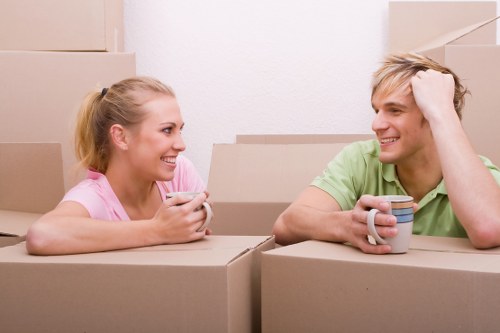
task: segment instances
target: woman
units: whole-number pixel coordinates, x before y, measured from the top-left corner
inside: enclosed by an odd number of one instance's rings
[[[171,89],[155,79],[147,77],[135,77],[121,81],[102,91],[89,93],[83,103],[78,116],[75,137],[76,154],[82,165],[88,169],[88,176],[68,192],[56,208],[44,215],[29,228],[26,240],[28,253],[40,255],[83,253],[164,244],[191,242],[203,238],[209,231],[198,231],[204,222],[206,211],[197,209],[207,198],[204,184],[189,160],[179,154],[186,149],[181,133],[184,124],[175,95]],[[166,193],[176,191],[203,192],[191,200],[181,196],[166,199]]]

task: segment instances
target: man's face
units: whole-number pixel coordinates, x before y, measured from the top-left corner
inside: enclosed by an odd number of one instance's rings
[[[376,135],[380,145],[380,154],[379,158],[382,163],[388,163],[402,166],[417,162],[426,156],[426,152],[430,149],[434,149],[431,131],[428,123],[419,109],[416,104],[408,84],[394,91],[390,92],[381,92],[377,91],[372,98],[372,105],[375,112],[375,117],[372,123],[372,129]]]

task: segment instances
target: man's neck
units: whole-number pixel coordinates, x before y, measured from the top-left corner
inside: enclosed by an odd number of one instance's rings
[[[417,203],[428,193],[440,183],[442,179],[442,172],[439,164],[431,163],[423,163],[419,165],[403,166],[397,165],[396,170],[399,181],[409,195],[412,196]]]

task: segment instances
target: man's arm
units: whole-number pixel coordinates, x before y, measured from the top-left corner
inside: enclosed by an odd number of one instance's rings
[[[364,252],[380,254],[390,252],[390,245],[373,245],[368,242],[367,237],[368,232],[366,224],[367,207],[376,207],[384,211],[389,209],[388,204],[372,196],[363,196],[352,211],[343,211],[335,199],[321,189],[309,185],[299,196],[278,218],[273,228],[273,233],[278,244],[287,245],[311,239],[343,243],[348,242],[359,248]],[[382,237],[393,237],[397,231],[395,227],[396,220],[390,215],[377,214],[378,230]]]
[[[429,70],[425,72],[419,72],[412,80],[413,93],[417,104],[424,115],[429,122],[438,152],[444,179],[451,205],[455,214],[465,229],[472,244],[478,248],[488,248],[500,246],[500,188],[491,174],[480,159],[470,143],[463,129],[453,104],[454,81],[451,75]]]

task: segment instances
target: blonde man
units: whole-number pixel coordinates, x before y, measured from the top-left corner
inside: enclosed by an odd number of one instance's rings
[[[467,237],[476,248],[487,248],[500,246],[500,170],[486,158],[476,155],[461,125],[460,121],[466,90],[452,71],[425,57],[417,54],[389,55],[374,76],[371,101],[375,114],[372,126],[378,140],[357,142],[348,146],[330,162],[322,175],[317,177],[278,218],[273,229],[277,243],[288,244],[310,239],[350,243],[367,253],[381,254],[390,252],[390,245],[373,245],[368,241],[366,220],[370,208],[376,208],[386,213],[389,209],[388,204],[375,196],[386,194],[401,194],[413,196],[418,206],[415,215],[414,234],[457,237]],[[387,214],[377,214],[376,219],[377,230],[382,237],[393,237],[397,233],[395,216]]]

